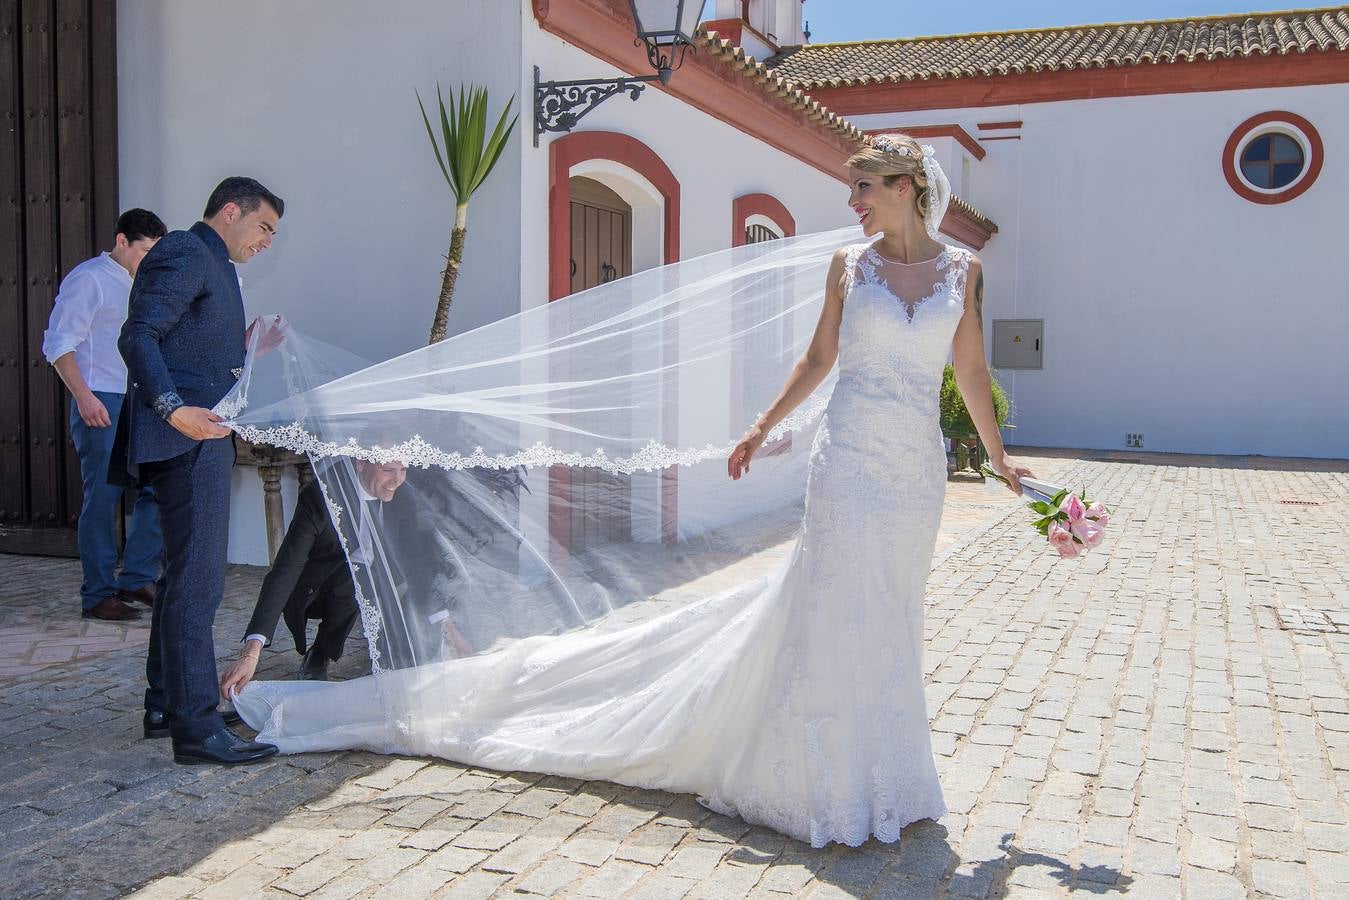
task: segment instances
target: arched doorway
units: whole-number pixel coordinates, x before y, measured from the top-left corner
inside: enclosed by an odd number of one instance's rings
[[[576,293],[632,274],[633,209],[617,192],[596,180],[580,176],[570,178],[568,184],[570,203],[570,292]],[[596,469],[576,469],[570,475],[568,513],[568,544],[572,552],[599,545],[628,542],[632,539],[631,476],[606,472]]]
[[[595,209],[595,246],[603,247],[599,234],[600,213],[608,213],[610,240],[614,232],[615,214],[628,213],[623,269],[611,244],[608,262],[614,273],[604,268],[605,259],[597,260],[596,276],[627,274],[678,261],[680,254],[680,185],[668,167],[651,148],[631,136],[609,132],[574,132],[552,142],[549,147],[549,300],[554,300],[591,285],[575,231],[574,222],[585,222],[590,209]],[[617,535],[626,528],[628,539],[638,541],[674,541],[677,531],[678,474],[675,467],[626,479],[630,496],[657,496],[657,502],[637,504],[644,514],[627,514],[627,522],[596,523],[593,507],[604,507],[605,494],[574,495],[573,484],[582,480],[578,470],[553,466],[549,477],[550,537],[559,547],[576,548],[593,539],[603,541],[608,527]],[[662,440],[672,445],[677,441],[677,422],[672,417],[656,425]],[[673,397],[679,388],[672,378],[666,390]],[[554,378],[563,379],[566,373],[552,372]],[[573,196],[573,187],[581,187],[581,195]],[[577,259],[575,281],[571,260]],[[673,333],[669,345],[678,346]]]

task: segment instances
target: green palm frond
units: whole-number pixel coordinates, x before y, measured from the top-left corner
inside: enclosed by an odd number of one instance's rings
[[[422,117],[440,169],[458,204],[465,204],[486,179],[498,161],[518,120],[518,115],[509,119],[515,96],[508,101],[489,136],[487,132],[488,93],[485,87],[474,86],[468,89],[461,85],[457,98],[452,94],[447,108],[441,89],[437,83],[437,101],[441,134],[439,141],[418,92],[417,98]]]

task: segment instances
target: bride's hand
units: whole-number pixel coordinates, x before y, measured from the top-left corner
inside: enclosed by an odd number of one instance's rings
[[[990,463],[998,473],[1007,479],[1009,490],[1019,496],[1023,493],[1020,484],[1020,478],[1025,477],[1035,478],[1034,473],[1026,466],[1008,454],[1003,454],[1000,459],[990,459]]]
[[[758,425],[753,425],[736,446],[728,459],[728,474],[733,480],[737,480],[744,474],[749,472],[751,458],[763,444],[766,436]]]

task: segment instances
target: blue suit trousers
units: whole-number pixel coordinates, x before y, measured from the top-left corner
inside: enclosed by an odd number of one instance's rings
[[[219,691],[212,629],[224,586],[230,507],[230,472],[236,456],[231,438],[200,441],[191,450],[171,459],[140,464],[140,478],[153,490],[159,509],[167,560],[163,591],[153,610],[147,665],[146,709],[165,711],[170,717],[171,734],[175,740],[197,742],[225,726],[217,710]]]

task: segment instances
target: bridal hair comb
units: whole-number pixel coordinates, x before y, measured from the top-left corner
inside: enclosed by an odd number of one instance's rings
[[[876,135],[869,139],[870,146],[874,149],[884,152],[892,153],[912,159],[916,154],[911,146],[897,141],[887,135]],[[923,157],[930,158],[936,153],[931,145],[924,144],[920,146]]]
[[[896,141],[886,135],[878,135],[870,138],[870,144],[872,148],[885,152],[890,152],[907,157],[914,157],[913,149],[908,145]]]

